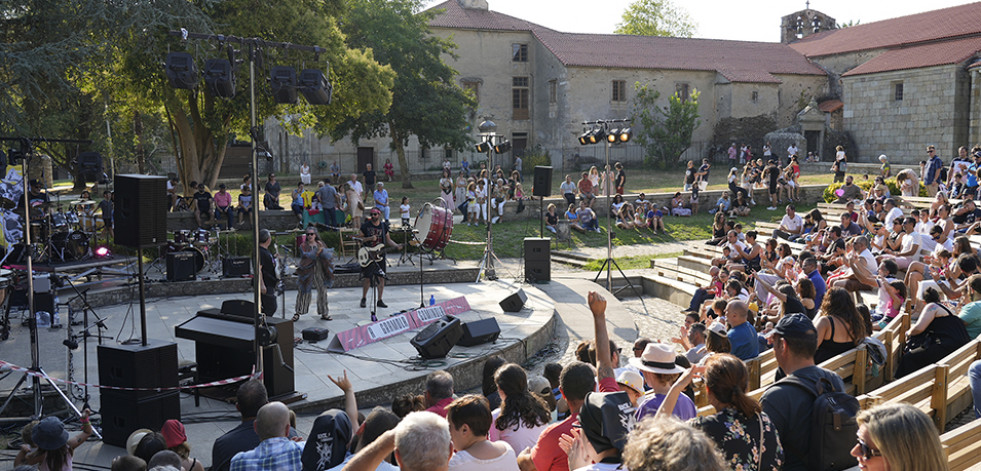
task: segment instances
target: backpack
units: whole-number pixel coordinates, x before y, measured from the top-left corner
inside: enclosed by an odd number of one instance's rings
[[[824,378],[818,381],[817,389],[796,378],[789,376],[779,382],[793,384],[815,396],[811,418],[811,436],[808,448],[808,455],[805,460],[809,471],[832,471],[848,469],[854,466],[855,458],[850,455],[850,450],[854,447],[855,439],[859,427],[855,418],[860,409],[858,401],[852,396],[842,391],[835,391],[831,382]]]

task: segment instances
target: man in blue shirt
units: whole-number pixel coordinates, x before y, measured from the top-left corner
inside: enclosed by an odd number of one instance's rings
[[[254,450],[240,452],[231,459],[230,471],[298,471],[302,470],[301,459],[302,451],[298,444],[288,438],[290,430],[290,418],[289,409],[281,402],[276,401],[268,403],[258,410],[255,423],[255,429],[261,441],[259,445]]]
[[[981,170],[981,152],[975,154],[968,160],[972,160],[971,164],[967,167],[966,174],[966,190],[971,198],[977,198],[978,182],[978,178],[977,173],[980,168]],[[960,147],[963,149],[963,153],[966,154],[968,150],[964,147]]]
[[[804,274],[810,279],[814,286],[815,292],[815,296],[814,300],[815,306],[820,306],[827,289],[826,282],[821,275],[818,266],[817,259],[813,257],[808,257],[802,261],[801,267]]]
[[[924,176],[924,184],[929,196],[931,197],[935,196],[939,188],[940,179],[940,175],[943,165],[943,160],[936,154],[935,147],[936,146],[930,145],[927,148],[927,153],[929,157],[926,174]]]
[[[734,300],[728,303],[725,310],[726,321],[731,326],[727,333],[731,348],[731,353],[742,360],[746,361],[757,357],[759,353],[759,343],[757,339],[757,334],[752,325],[748,323],[748,306],[744,301]]]
[[[384,189],[384,185],[381,181],[376,184],[377,188],[373,194],[375,205],[375,207],[381,210],[383,218],[387,223],[389,220],[390,211],[389,196],[387,190]]]

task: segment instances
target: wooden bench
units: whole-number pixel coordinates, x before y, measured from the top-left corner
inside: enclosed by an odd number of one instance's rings
[[[970,469],[975,469],[981,455],[981,419],[977,419],[969,423],[939,436],[947,456],[950,471],[962,471]]]

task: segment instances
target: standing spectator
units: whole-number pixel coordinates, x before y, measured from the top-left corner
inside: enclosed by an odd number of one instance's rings
[[[300,171],[300,182],[305,185],[311,184],[312,180],[310,171],[310,167],[307,161],[305,161],[301,164]]]
[[[880,167],[880,175],[884,178],[890,178],[892,174],[891,173],[891,165],[888,158],[885,154],[881,154],[878,158],[881,164]]]
[[[357,174],[351,174],[348,183],[355,192],[360,200],[363,196],[364,188],[359,180]]]
[[[425,402],[427,406],[426,410],[445,418],[446,414],[445,408],[453,401],[454,385],[453,377],[444,370],[438,370],[428,375],[426,379]]]
[[[456,208],[460,210],[465,219],[467,218],[468,208],[467,190],[468,180],[463,171],[461,169],[455,182],[454,200],[456,205]]]
[[[328,179],[324,179],[323,184],[316,192],[316,197],[320,204],[322,209],[325,213],[326,225],[330,228],[335,228],[337,225],[337,217],[336,213],[337,205],[337,191]]]
[[[518,172],[519,182],[520,180],[523,173],[523,161],[520,155],[515,155],[512,170]]]
[[[565,177],[565,181],[560,185],[560,191],[565,199],[568,205],[575,204],[577,188],[576,184],[572,180],[572,176],[567,174]]]
[[[764,392],[760,400],[763,410],[773,423],[784,449],[785,459],[783,470],[788,471],[801,471],[807,469],[806,464],[811,461],[809,457],[811,438],[814,395],[795,383],[802,383],[814,389],[822,382],[824,390],[844,391],[844,384],[839,376],[831,371],[815,366],[814,356],[817,346],[817,332],[812,322],[802,314],[791,314],[780,319],[770,334],[776,361],[783,372],[788,376],[775,383]]]
[[[934,144],[927,146],[927,154],[929,159],[926,165],[926,169],[922,179],[927,191],[929,197],[934,197],[937,193],[940,187],[940,183],[941,172],[943,168],[943,161],[936,153]]]
[[[114,193],[106,189],[103,193],[103,200],[99,202],[98,206],[101,212],[101,216],[103,221],[103,228],[107,235],[107,239],[114,239]],[[231,225],[231,215],[229,215],[229,228]]]
[[[763,172],[762,178],[766,179],[768,192],[771,204],[766,210],[775,210],[778,203],[781,188],[779,182],[781,175],[780,170],[775,161],[771,159],[768,162],[767,166]]]
[[[331,182],[338,185],[340,176],[341,169],[337,160],[335,160],[330,166],[331,178]]]
[[[736,144],[734,141],[727,150],[727,154],[730,162],[730,166],[734,166],[737,165],[737,151]]]
[[[289,439],[290,425],[290,416],[289,409],[282,403],[277,401],[268,403],[260,408],[255,419],[255,430],[261,442],[254,450],[238,452],[231,460],[230,471],[298,471],[302,468],[301,459],[301,448],[294,442]]]
[[[400,205],[400,215],[403,228],[410,226],[411,212],[411,208],[408,196],[403,196]],[[475,212],[475,205],[471,205],[468,209],[471,216],[473,219]],[[468,192],[472,193],[474,184],[470,182]]]
[[[297,292],[293,322],[299,321],[300,316],[308,312],[313,290],[315,287],[318,291],[317,304],[317,311],[322,320],[331,320],[328,305],[327,290],[333,283],[333,274],[330,261],[330,253],[323,242],[319,240],[318,234],[315,226],[311,224],[306,228],[304,242],[299,245],[300,259],[295,272],[297,279]]]
[[[694,188],[701,190],[704,185],[705,187],[708,183],[711,166],[709,159],[703,157],[702,163],[695,174],[695,183]]]
[[[362,174],[364,178],[364,188],[372,192],[376,185],[377,179],[377,173],[373,169],[373,165],[367,162],[365,170]],[[366,200],[366,198],[363,199]]]
[[[279,199],[281,192],[281,185],[276,179],[275,173],[270,173],[268,176],[264,189],[265,189],[265,194],[263,203],[266,210],[281,210],[282,208],[279,204]]]
[[[616,194],[621,195],[624,193],[626,178],[625,171],[623,165],[619,162],[615,163],[616,174],[615,181],[614,185]]]
[[[834,162],[831,169],[834,173],[833,183],[842,182],[844,181],[845,174],[847,170],[847,156],[842,145],[838,145],[836,148],[836,154]]]
[[[38,469],[63,471],[72,469],[72,461],[74,450],[84,443],[93,433],[93,428],[90,422],[88,408],[81,415],[82,432],[70,438],[62,422],[59,418],[51,416],[43,418],[33,426],[30,437],[36,447],[33,451],[27,452],[23,447],[17,457],[23,460],[23,464],[30,466],[37,465]]]
[[[364,210],[364,204],[362,198],[362,191],[357,190],[361,184],[356,180],[353,174],[351,180],[345,183],[345,189],[344,193],[347,203],[347,213],[351,218],[351,227],[361,227],[362,218]]]
[[[218,192],[215,194],[213,199],[215,204],[215,216],[216,220],[220,220],[223,216],[228,219],[226,229],[233,228],[234,214],[231,194],[227,192],[227,188],[224,183],[220,183]]]
[[[772,151],[772,147],[769,141],[767,141],[764,145],[762,149],[763,150],[763,154],[762,156],[765,161],[769,161],[772,157],[773,156]]]
[[[384,187],[384,183],[380,182],[376,182],[376,188],[373,194],[373,198],[375,203],[375,207],[381,210],[385,222],[388,223],[390,216],[390,209],[389,196],[387,191]]]
[[[261,298],[262,310],[263,314],[270,316],[274,314],[277,306],[275,290],[279,281],[276,268],[276,262],[269,248],[272,242],[271,232],[267,229],[261,229],[258,233],[260,265],[256,271],[260,273],[260,279],[262,287]]]
[[[440,192],[440,196],[443,200],[445,204],[445,207],[451,210],[456,206],[454,200],[454,186],[455,184],[449,169],[443,167],[441,177],[439,180]]]
[[[691,190],[694,186],[695,182],[695,176],[696,170],[694,167],[694,161],[689,160],[686,166],[685,175],[683,183],[683,191],[687,192]]]

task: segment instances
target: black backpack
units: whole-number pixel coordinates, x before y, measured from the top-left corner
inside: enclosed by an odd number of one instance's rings
[[[816,388],[789,375],[779,383],[789,383],[807,391],[816,398],[813,403],[811,419],[811,434],[806,461],[808,471],[834,471],[847,469],[855,466],[855,458],[849,454],[854,445],[859,427],[855,418],[860,410],[859,402],[852,396],[842,391],[836,391],[833,384],[825,378],[820,379]]]

